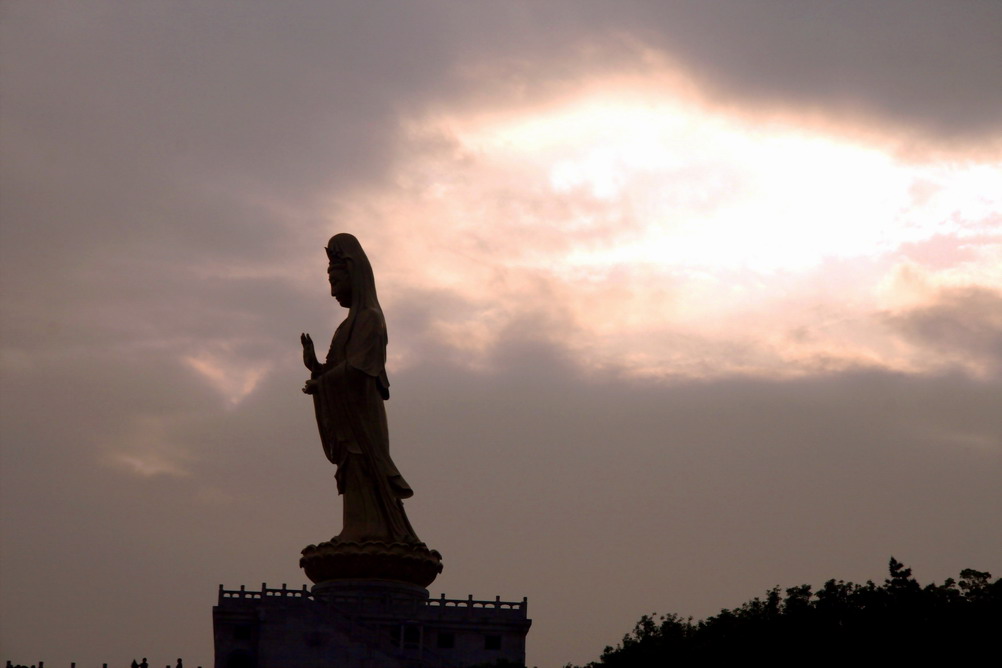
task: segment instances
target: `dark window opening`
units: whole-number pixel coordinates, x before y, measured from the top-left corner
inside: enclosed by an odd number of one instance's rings
[[[416,649],[420,647],[421,634],[421,630],[419,626],[413,625],[405,625],[403,628],[403,647],[409,649]]]
[[[486,635],[485,638],[485,650],[501,650],[501,635]]]
[[[455,646],[455,635],[451,632],[439,632],[437,635],[437,648],[442,649],[453,649]]]
[[[254,657],[249,652],[242,650],[237,650],[228,656],[225,664],[226,668],[256,668],[257,663]]]

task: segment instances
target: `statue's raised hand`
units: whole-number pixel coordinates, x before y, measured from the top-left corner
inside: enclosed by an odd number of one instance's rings
[[[301,341],[303,348],[303,358],[304,364],[312,373],[318,371],[321,365],[316,355],[313,341],[308,333],[301,333]]]

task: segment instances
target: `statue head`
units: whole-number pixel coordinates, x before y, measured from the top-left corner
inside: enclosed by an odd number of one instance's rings
[[[366,312],[371,316],[373,311],[378,314],[382,339],[383,363],[385,364],[386,329],[382,311],[378,301],[372,269],[368,259],[357,239],[351,234],[342,233],[331,237],[326,248],[328,260],[328,275],[331,285],[331,293],[342,306],[350,310],[342,326],[346,335],[342,345],[346,345],[353,335],[357,314]],[[380,393],[384,400],[389,398],[389,383],[384,367],[377,378]]]
[[[342,233],[331,237],[325,250],[328,258],[328,276],[331,287],[331,295],[336,298],[340,305],[354,311],[367,308],[375,308],[381,311],[376,294],[374,278],[370,263],[357,239],[352,234]]]
[[[347,262],[343,260],[331,260],[328,266],[328,277],[332,295],[342,307],[350,308],[352,304],[352,297],[351,292],[352,286],[350,272]]]

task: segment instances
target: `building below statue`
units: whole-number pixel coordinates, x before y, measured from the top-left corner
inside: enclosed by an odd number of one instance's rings
[[[269,589],[263,583],[260,591],[219,589],[218,604],[213,608],[215,668],[315,668],[326,666],[357,668],[457,668],[503,661],[523,666],[525,659],[525,639],[532,621],[527,618],[527,599],[517,602],[489,600],[430,598],[426,589],[418,586],[380,580],[341,580],[299,589]]]

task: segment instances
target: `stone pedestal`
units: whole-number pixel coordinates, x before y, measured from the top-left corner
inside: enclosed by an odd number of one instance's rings
[[[309,579],[318,585],[345,580],[372,580],[398,582],[413,585],[422,588],[427,587],[443,569],[441,555],[420,542],[413,543],[376,541],[343,541],[336,537],[330,541],[308,546],[302,550],[300,564]]]
[[[423,605],[430,597],[426,588],[399,582],[372,580],[345,580],[325,581],[314,585],[311,590],[314,599],[336,604],[345,603],[369,607],[380,607],[395,606],[401,608]]]

